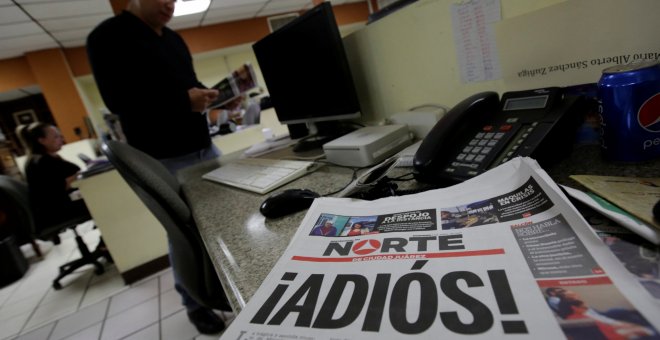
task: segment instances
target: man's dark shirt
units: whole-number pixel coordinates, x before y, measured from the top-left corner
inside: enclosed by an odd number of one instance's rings
[[[193,87],[205,88],[196,78],[190,53],[183,39],[175,32],[165,27],[160,36],[144,22],[130,12],[125,11],[120,14],[103,22],[92,31],[87,40],[87,50],[94,76],[105,104],[111,112],[119,115],[124,133],[129,144],[157,158],[166,158],[184,155],[207,147],[211,144],[206,117],[199,113],[191,112],[191,105],[187,90]]]

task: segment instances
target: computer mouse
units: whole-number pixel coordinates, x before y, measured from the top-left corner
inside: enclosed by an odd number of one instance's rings
[[[262,215],[268,218],[275,218],[280,217],[300,211],[309,208],[313,202],[314,199],[320,197],[318,193],[305,189],[290,189],[276,193],[264,200],[260,207],[260,211]]]

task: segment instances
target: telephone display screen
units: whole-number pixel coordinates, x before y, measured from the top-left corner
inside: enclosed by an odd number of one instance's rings
[[[503,110],[507,111],[514,110],[539,109],[545,108],[549,95],[543,95],[539,96],[520,98],[514,98],[506,100]]]

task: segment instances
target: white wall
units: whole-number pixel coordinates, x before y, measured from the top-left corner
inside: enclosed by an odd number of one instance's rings
[[[460,77],[452,33],[450,7],[454,0],[420,0],[385,17],[346,37],[344,41],[357,88],[365,121],[378,121],[395,113],[404,111],[420,104],[435,103],[451,107],[468,96],[481,91],[506,91],[502,80],[463,84]],[[501,0],[502,18],[506,19],[564,1],[565,0]]]

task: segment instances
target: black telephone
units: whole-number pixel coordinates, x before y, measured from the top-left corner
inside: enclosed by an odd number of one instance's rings
[[[542,166],[556,162],[571,151],[575,133],[582,121],[587,107],[587,100],[582,96],[574,96],[564,95],[560,87],[551,87],[524,91],[508,92],[503,94],[500,101],[496,92],[482,92],[469,97],[458,104],[439,120],[422,142],[414,157],[415,179],[420,182],[431,183],[443,186],[455,184],[473,177],[516,156],[528,156],[536,159]]]

